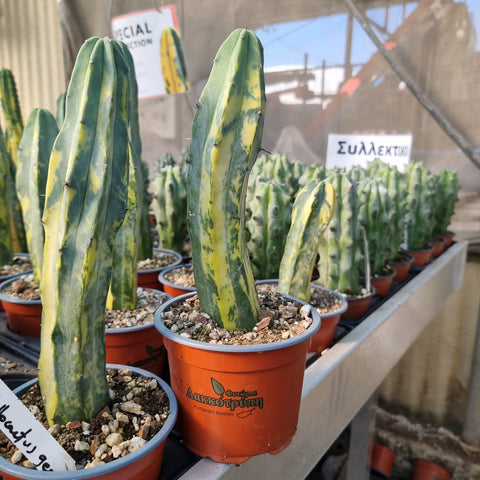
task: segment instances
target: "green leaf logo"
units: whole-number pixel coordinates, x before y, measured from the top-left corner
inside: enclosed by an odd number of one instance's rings
[[[222,384],[212,377],[211,380],[212,386],[215,393],[221,396],[222,395],[224,394],[225,390]]]

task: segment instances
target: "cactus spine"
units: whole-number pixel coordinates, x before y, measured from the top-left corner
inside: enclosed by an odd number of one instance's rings
[[[11,235],[10,217],[9,210],[9,190],[10,186],[9,179],[10,178],[9,174],[10,160],[6,148],[3,132],[0,127],[0,189],[3,193],[0,197],[0,263],[4,265],[8,264],[12,260],[13,254]]]
[[[127,202],[128,150],[127,106],[128,100],[128,68],[118,42],[94,37],[85,42],[78,53],[67,94],[66,118],[52,150],[47,181],[44,213],[45,245],[41,287],[43,307],[39,380],[49,423],[64,423],[71,420],[89,420],[108,403],[109,398],[105,372],[105,326],[104,315],[112,265],[112,250],[115,237],[124,217]]]
[[[226,329],[239,328],[251,328],[255,325],[260,308],[245,239],[245,199],[249,173],[255,161],[261,142],[266,102],[263,69],[263,47],[253,31],[238,29],[231,33],[219,49],[209,78],[200,98],[193,122],[187,192],[188,204],[187,220],[192,247],[192,260],[201,308]]]
[[[458,193],[460,186],[457,173],[452,170],[442,170],[434,176],[435,186],[434,221],[433,233],[443,235],[447,233],[455,208],[455,205],[458,200]]]
[[[22,209],[27,243],[33,270],[35,282],[39,285],[43,260],[44,232],[42,221],[43,210],[45,201],[45,188],[47,179],[49,159],[54,141],[58,133],[56,121],[52,114],[46,109],[33,109],[27,121],[22,138],[19,150],[16,177],[16,190]]]
[[[187,76],[182,43],[181,39],[176,29],[169,27],[163,30],[161,34],[160,45],[161,70],[164,81],[166,93],[169,94],[185,92],[190,88]]]
[[[5,137],[6,149],[9,159],[9,177],[8,181],[12,186],[15,185],[16,169],[19,148],[21,139],[23,132],[23,123],[16,85],[12,72],[6,68],[0,71],[0,100],[6,124],[4,135]],[[27,252],[27,246],[21,208],[15,188],[9,188],[9,204],[10,228],[12,240],[13,252]]]
[[[311,179],[298,193],[293,207],[291,224],[287,238],[285,248],[280,267],[278,291],[309,302],[311,293],[310,282],[320,242],[323,234],[336,210],[336,201],[335,192],[332,185],[326,181],[319,182]]]
[[[359,295],[362,289],[359,270],[360,264],[363,260],[362,249],[363,238],[358,218],[358,212],[361,206],[361,201],[358,195],[356,184],[349,179],[345,172],[336,168],[328,171],[327,177],[336,192],[337,204],[336,211],[321,240],[319,248],[319,259],[317,266],[319,273],[319,279],[315,282],[321,285],[348,295]]]

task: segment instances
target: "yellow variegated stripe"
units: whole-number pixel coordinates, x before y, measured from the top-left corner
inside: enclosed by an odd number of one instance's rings
[[[67,94],[66,117],[53,147],[48,174],[44,212],[45,244],[41,289],[43,310],[39,379],[49,422],[64,423],[71,420],[88,420],[108,403],[108,389],[105,373],[104,313],[112,266],[112,248],[116,233],[123,220],[127,201],[128,162],[127,101],[128,96],[127,67],[116,43],[108,39],[91,38],[85,42],[78,54]]]
[[[186,73],[185,64],[181,39],[177,31],[173,28],[169,27],[164,29],[161,34],[160,45],[160,61],[162,74],[164,81],[166,93],[171,94],[185,92],[190,88]]]
[[[306,301],[310,300],[310,286],[312,273],[321,239],[336,210],[336,198],[334,189],[331,183],[324,181],[310,180],[298,193],[293,208],[291,226],[287,238],[280,268],[278,291]]]
[[[188,186],[188,220],[190,236],[192,240],[192,260],[194,265],[195,281],[202,309],[227,329],[241,327],[252,328],[256,322],[259,308],[244,232],[246,191],[249,173],[258,153],[262,136],[265,101],[263,73],[263,53],[261,45],[253,32],[239,29],[231,34],[219,49],[211,74],[200,99],[193,126]]]

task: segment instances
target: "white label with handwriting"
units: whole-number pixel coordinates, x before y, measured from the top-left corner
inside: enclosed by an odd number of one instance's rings
[[[36,469],[44,471],[57,471],[76,470],[75,463],[73,459],[35,417],[16,395],[12,392],[6,384],[0,379],[0,429],[29,460],[35,465]]]

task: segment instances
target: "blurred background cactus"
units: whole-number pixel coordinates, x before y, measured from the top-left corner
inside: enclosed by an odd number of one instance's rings
[[[458,193],[460,189],[460,185],[456,171],[450,170],[442,170],[434,176],[435,187],[434,208],[434,220],[433,235],[443,235],[447,234],[450,223],[455,210],[455,206],[458,200]]]

